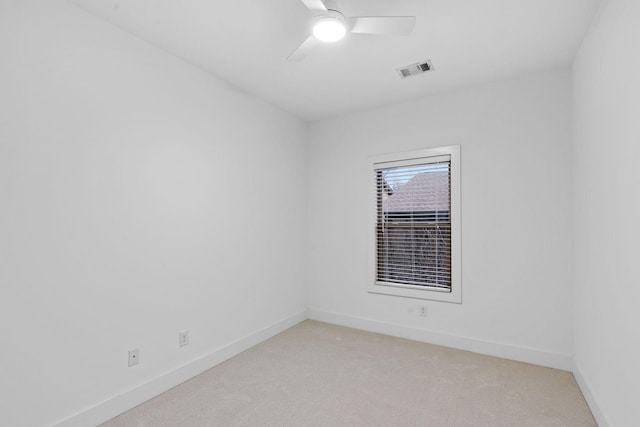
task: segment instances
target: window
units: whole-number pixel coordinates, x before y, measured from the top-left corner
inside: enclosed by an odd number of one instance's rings
[[[374,276],[369,285],[369,292],[416,298],[461,303],[460,274],[460,211],[459,146],[449,146],[393,155],[379,156],[371,159],[374,181],[374,194],[372,208],[374,222],[371,272]]]

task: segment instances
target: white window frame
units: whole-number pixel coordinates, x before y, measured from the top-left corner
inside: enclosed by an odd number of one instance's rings
[[[368,205],[370,230],[370,247],[368,256],[369,262],[369,277],[367,289],[369,293],[388,295],[410,298],[456,303],[462,303],[461,274],[461,264],[460,175],[460,145],[453,145],[406,152],[381,155],[369,157],[371,179],[367,180],[369,187],[370,201]],[[376,282],[376,258],[377,254],[376,241],[377,202],[376,169],[398,166],[408,166],[429,163],[442,156],[450,156],[450,191],[451,205],[450,209],[451,231],[451,291],[428,287]]]

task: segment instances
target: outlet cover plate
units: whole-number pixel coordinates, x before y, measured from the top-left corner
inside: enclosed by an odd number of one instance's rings
[[[184,330],[179,332],[179,346],[181,347],[185,346],[189,344],[189,332],[188,330]]]
[[[128,366],[131,367],[136,365],[139,364],[139,347],[135,349],[129,350],[128,355]]]

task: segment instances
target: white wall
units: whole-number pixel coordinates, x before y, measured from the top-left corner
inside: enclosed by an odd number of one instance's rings
[[[239,92],[210,76],[61,0],[0,2],[0,404],[1,424],[14,427],[52,424],[90,406],[113,397],[306,309],[302,255],[305,243],[304,143],[306,124]],[[140,347],[142,364],[127,369],[127,349]],[[179,350],[177,333],[189,328],[192,344]]]
[[[510,81],[462,90],[398,105],[324,121],[312,125],[307,159],[309,166],[309,237],[308,270],[310,314],[315,318],[568,369],[572,353],[571,227],[570,143],[571,139],[571,84],[569,71],[555,71]],[[461,144],[462,229],[462,304],[427,302],[428,318],[419,317],[417,307],[422,301],[366,293],[368,241],[374,227],[367,220],[369,186],[372,182],[367,156],[453,144]]]
[[[573,107],[574,111],[574,227],[576,308],[575,327],[575,364],[586,395],[596,406],[594,412],[603,426],[629,427],[640,425],[640,285],[640,265],[637,246],[640,239],[640,167],[640,78],[640,3],[636,0],[610,0],[603,4],[585,40],[573,67],[574,87]]]
[[[571,153],[571,74],[561,70],[463,90],[316,123],[308,131],[304,124],[60,0],[8,0],[0,3],[0,364],[0,412],[7,426],[48,425],[127,392],[181,367],[240,341],[305,310],[307,293],[312,317],[557,367],[568,367],[575,327],[575,360],[578,377],[600,423],[615,426],[635,426],[640,415],[636,402],[640,387],[638,316],[640,268],[633,256],[638,235],[640,173],[634,162],[640,157],[640,84],[637,78],[640,4],[633,0],[608,0],[600,12],[573,68],[574,147]],[[462,145],[463,304],[428,302],[428,318],[418,316],[419,301],[365,293],[370,225],[361,220],[367,216],[368,156],[451,144]],[[140,346],[142,364],[126,368],[126,350]],[[181,349],[177,345],[177,331],[188,328],[192,344]],[[571,284],[572,242],[575,254],[575,319]],[[303,141],[310,137],[306,155]]]

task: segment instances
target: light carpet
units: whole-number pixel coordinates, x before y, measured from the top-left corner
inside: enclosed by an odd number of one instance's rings
[[[373,426],[514,427],[586,427],[597,426],[571,373],[424,343],[312,321],[305,321],[282,333],[117,417],[102,426],[108,427],[133,426],[165,427],[216,426]]]

